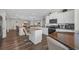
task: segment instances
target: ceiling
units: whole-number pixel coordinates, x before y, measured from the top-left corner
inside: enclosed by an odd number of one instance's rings
[[[46,16],[51,12],[53,13],[54,12],[58,11],[58,12],[62,10],[60,9],[2,9],[3,10],[7,13],[6,14],[7,19],[10,18],[11,19],[12,18],[16,18],[30,20],[40,20],[44,18]],[[0,10],[1,12],[1,9]]]
[[[5,10],[7,15],[6,14],[7,18],[18,18],[22,19],[33,20],[34,19],[35,20],[39,20],[43,18],[44,16],[48,15],[48,13],[52,10],[48,9],[7,9]]]

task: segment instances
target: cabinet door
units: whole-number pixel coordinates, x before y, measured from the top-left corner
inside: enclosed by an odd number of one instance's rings
[[[58,40],[64,43],[65,43],[64,37],[65,38],[64,36],[66,35],[62,33],[58,33]]]
[[[71,47],[74,48],[74,33],[58,33],[58,40]]]
[[[74,23],[74,11],[69,11],[67,12],[66,12],[58,14],[57,20],[58,18],[58,23]]]
[[[69,33],[65,34],[64,40],[65,38],[65,43],[71,47],[74,48],[74,34],[72,33]]]

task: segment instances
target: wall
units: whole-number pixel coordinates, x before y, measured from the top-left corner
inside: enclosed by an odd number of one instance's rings
[[[8,18],[6,22],[7,22],[7,30],[9,30],[9,29],[14,29],[15,31],[17,23],[18,23],[19,26],[21,26],[23,22],[23,19],[18,19],[18,18]],[[18,22],[16,23],[16,22]]]
[[[49,16],[46,16],[46,22],[44,23],[49,24]]]
[[[14,18],[7,18],[7,30],[12,29],[14,29],[15,31],[16,27],[16,21],[20,27],[24,22],[25,21],[29,21],[26,19]],[[41,27],[42,25],[42,21],[40,20],[36,20],[36,22],[40,21],[41,23]],[[31,20],[32,23],[31,24],[34,22],[32,21]],[[35,20],[34,21],[35,23]]]
[[[13,28],[13,24],[12,26],[13,22],[15,27],[15,24],[16,20],[20,20],[18,21],[23,20],[25,20],[23,19],[31,21],[34,20],[42,20],[45,15],[46,16],[50,11],[50,9],[5,9],[6,13],[7,13],[6,18],[7,16],[7,29],[11,28],[9,29]],[[41,22],[41,27],[42,25],[42,21]],[[15,29],[15,28],[14,27],[14,29]]]
[[[3,32],[2,37],[2,38],[6,38],[6,16],[5,18],[6,14],[4,10],[0,10],[0,15],[1,15],[3,19],[2,20],[2,34]]]
[[[79,9],[76,9],[75,12],[75,28],[76,32],[79,32]]]
[[[75,12],[75,48],[78,49],[79,49],[79,9],[76,9]]]

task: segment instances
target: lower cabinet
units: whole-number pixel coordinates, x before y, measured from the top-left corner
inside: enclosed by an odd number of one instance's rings
[[[74,33],[71,33],[67,32],[69,33],[65,33],[61,32],[63,33],[58,33],[58,38],[60,41],[73,48],[75,48],[74,45],[75,44],[74,41],[74,36],[75,38]]]
[[[31,43],[37,44],[41,42],[42,40],[42,30],[34,30],[34,32],[33,30],[29,36],[29,40],[33,42]]]
[[[44,35],[48,35],[48,28],[42,28],[42,32]]]
[[[75,48],[74,45],[75,44],[74,40],[75,38],[74,37],[74,33],[66,33],[65,36],[65,38],[64,38],[67,45],[71,46],[69,47]]]

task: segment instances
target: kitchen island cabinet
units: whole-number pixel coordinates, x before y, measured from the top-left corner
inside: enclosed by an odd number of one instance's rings
[[[41,42],[42,38],[42,30],[38,29],[34,29],[36,30],[31,30],[31,34],[29,36],[29,40],[33,42],[31,43],[37,44]]]

